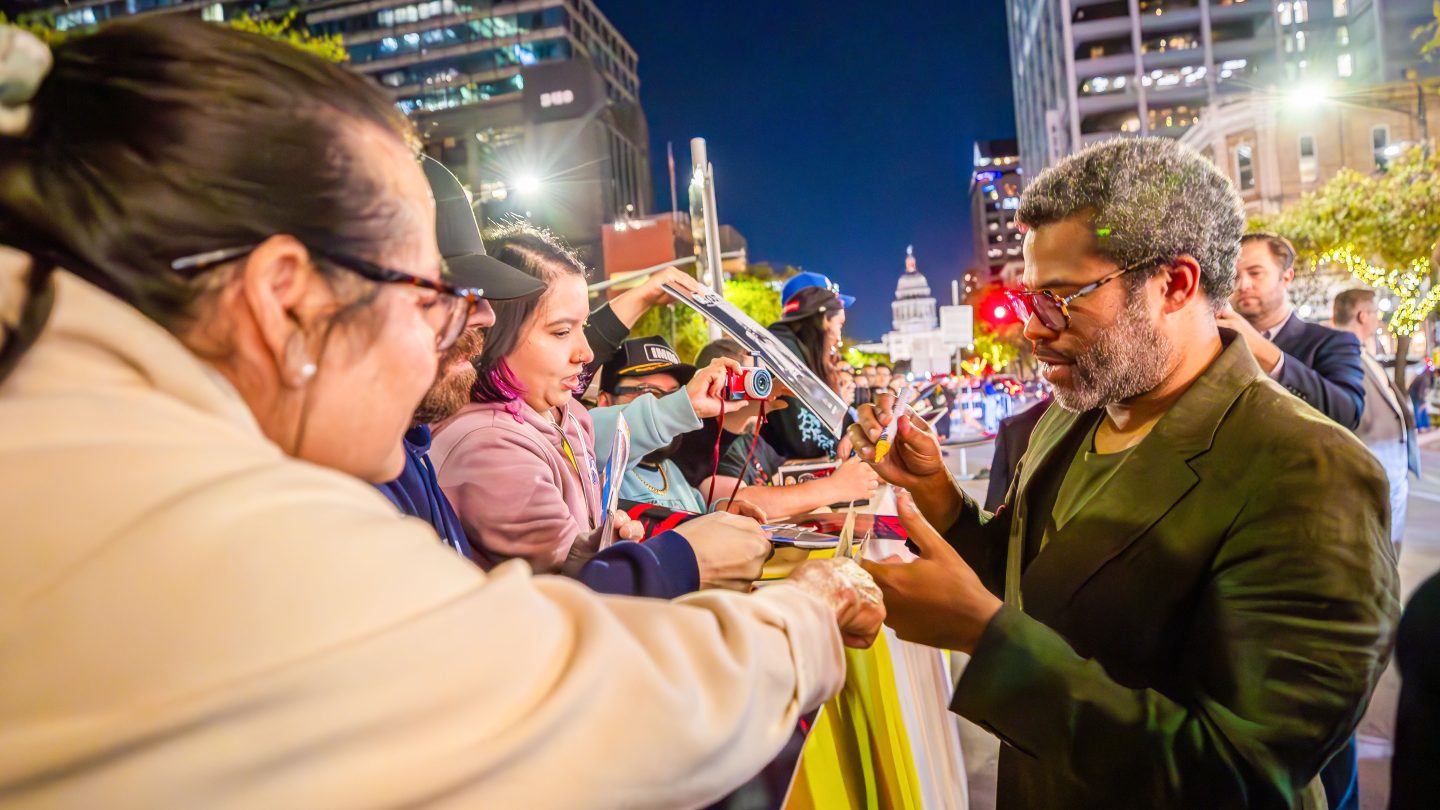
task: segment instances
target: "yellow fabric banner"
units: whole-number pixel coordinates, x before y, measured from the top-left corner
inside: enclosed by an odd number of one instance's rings
[[[789,810],[840,810],[844,808],[884,810],[920,810],[924,804],[899,699],[887,638],[881,633],[872,649],[847,651],[848,676],[842,691],[824,706],[807,738],[785,807]]]

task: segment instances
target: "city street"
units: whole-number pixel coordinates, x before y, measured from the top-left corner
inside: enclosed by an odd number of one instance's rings
[[[1423,478],[1417,482],[1412,478],[1408,507],[1409,513],[1399,561],[1403,605],[1415,587],[1440,569],[1440,431],[1434,431],[1421,438]],[[1370,707],[1360,726],[1360,767],[1362,810],[1383,810],[1388,804],[1391,744],[1399,685],[1398,674],[1392,664],[1379,683]]]
[[[1421,437],[1423,478],[1411,481],[1407,521],[1399,562],[1403,604],[1415,587],[1440,569],[1440,430]],[[1362,810],[1384,810],[1388,801],[1391,746],[1400,678],[1392,665],[1382,678],[1359,729]],[[990,464],[994,444],[988,443],[981,446],[965,448],[963,455],[959,446],[944,447],[947,462],[966,492],[978,500],[984,500],[988,481],[984,479],[967,480],[965,476],[974,474]],[[976,807],[984,806],[980,797],[971,795]]]

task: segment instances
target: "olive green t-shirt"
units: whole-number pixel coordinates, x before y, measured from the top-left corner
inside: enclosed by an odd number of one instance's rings
[[[1115,473],[1134,450],[1134,446],[1119,452],[1102,454],[1095,451],[1095,435],[1099,422],[1074,455],[1056,495],[1055,501],[1041,539],[1041,548],[1088,504],[1090,500],[1106,486]]]

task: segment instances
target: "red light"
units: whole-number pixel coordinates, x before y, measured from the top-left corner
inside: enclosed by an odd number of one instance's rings
[[[992,329],[1019,323],[1009,305],[1005,292],[999,286],[991,286],[979,293],[975,311],[977,318]]]

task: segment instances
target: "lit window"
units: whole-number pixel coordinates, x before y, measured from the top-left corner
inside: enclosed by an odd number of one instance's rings
[[[1235,155],[1238,186],[1241,191],[1254,189],[1255,185],[1253,146],[1247,142],[1237,145]]]
[[[1316,182],[1318,175],[1318,163],[1316,155],[1315,140],[1313,135],[1302,135],[1299,139],[1299,169],[1300,179],[1303,184],[1312,184]]]
[[[1337,70],[1338,76],[1342,78],[1351,77],[1353,74],[1353,56],[1349,53],[1342,53],[1337,58]]]
[[[1291,3],[1287,2],[1281,2],[1277,4],[1277,11],[1281,25],[1289,25],[1293,23],[1293,18],[1291,8]]]
[[[1296,23],[1303,23],[1308,21],[1308,0],[1295,0],[1293,7],[1294,19]]]
[[[1341,46],[1348,46],[1350,43],[1350,38],[1348,28],[1349,26],[1341,25],[1337,27],[1336,34],[1337,43]]]
[[[1295,47],[1295,52],[1304,52],[1306,48],[1306,44],[1307,36],[1305,31],[1297,31],[1294,33]]]
[[[1333,0],[1332,5],[1332,12],[1334,17],[1343,17],[1348,16],[1348,0]]]

